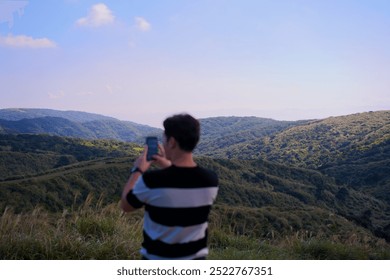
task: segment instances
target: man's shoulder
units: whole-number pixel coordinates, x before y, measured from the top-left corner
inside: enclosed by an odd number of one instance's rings
[[[162,169],[156,169],[148,170],[148,171],[144,173],[143,177],[147,179],[149,178],[156,177],[162,177],[169,176],[173,174],[174,176],[174,170],[171,165],[171,167],[166,168]]]
[[[203,177],[204,178],[209,180],[215,182],[214,185],[218,185],[218,178],[217,174],[213,171],[209,169],[205,168],[199,166],[198,169],[198,175]]]
[[[211,170],[202,167],[190,168],[183,168],[172,166],[171,167],[159,170],[151,170],[144,174],[144,180],[147,186],[152,187],[218,187],[218,177],[216,173]]]

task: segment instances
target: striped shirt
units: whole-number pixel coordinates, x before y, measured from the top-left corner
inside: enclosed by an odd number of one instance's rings
[[[145,206],[144,225],[143,235],[145,240],[142,244],[141,254],[148,259],[192,259],[205,257],[208,253],[207,242],[208,217],[212,205],[217,196],[218,188],[218,179],[216,174],[211,171],[197,166],[192,168],[172,166],[166,169],[151,171],[146,173],[138,179],[133,189],[127,196],[127,201],[135,208],[140,208]]]

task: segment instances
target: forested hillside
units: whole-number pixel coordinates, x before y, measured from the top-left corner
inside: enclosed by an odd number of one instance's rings
[[[381,152],[378,148],[387,146],[390,136],[390,111],[380,111],[376,112],[363,113],[339,117],[333,117],[321,120],[294,122],[268,122],[262,127],[253,125],[248,128],[240,126],[238,121],[233,125],[227,120],[219,125],[224,136],[229,135],[238,139],[234,144],[224,145],[223,141],[217,146],[205,147],[203,151],[215,157],[249,159],[262,157],[274,161],[278,161],[303,167],[316,168],[326,165],[356,160]],[[253,134],[258,134],[254,140],[250,137],[241,136],[242,132],[249,130]],[[210,128],[204,132],[207,140],[209,133],[216,139],[217,136],[210,133]]]
[[[255,117],[217,117],[213,118],[200,119],[202,137],[197,149],[197,153],[207,156],[220,156],[222,151],[227,151],[223,156],[229,158],[238,156],[230,153],[231,148],[238,144],[251,142],[284,130],[290,127],[307,123],[308,121],[279,121],[270,119]]]
[[[46,134],[59,136],[83,138],[88,139],[107,139],[143,143],[145,136],[152,135],[160,136],[162,132],[160,129],[127,121],[121,121],[113,118],[100,115],[75,111],[63,111],[43,109],[2,109],[0,112],[0,133],[9,133],[16,134],[20,133],[37,134]]]
[[[362,258],[381,258],[380,248],[389,248],[390,236],[390,111],[381,111],[311,121],[283,122],[252,117],[245,118],[227,117],[202,119],[202,141],[198,147],[196,162],[215,171],[220,177],[220,191],[212,216],[212,226],[218,230],[212,242],[217,255],[232,248],[239,253],[242,249],[234,239],[245,240],[256,253],[259,242],[289,242],[293,239],[297,242],[329,242],[334,246],[353,244],[369,249]],[[98,198],[99,208],[116,204],[133,162],[142,149],[142,140],[137,143],[94,139],[109,135],[108,139],[141,137],[145,130],[121,130],[124,122],[76,113],[73,121],[62,116],[45,116],[41,115],[23,119],[1,120],[0,133],[0,211],[5,219],[9,213],[24,215],[42,208],[54,217],[66,212],[81,209],[90,196]],[[43,135],[36,132],[43,128],[55,134],[85,131],[77,138]],[[29,134],[16,134],[18,125],[31,128]],[[84,137],[91,132],[94,137]],[[327,246],[327,250],[339,250]],[[13,125],[12,133],[7,133]],[[161,134],[162,130],[153,130]],[[326,258],[325,254],[318,258]]]
[[[122,186],[127,178],[129,168],[142,147],[132,144],[120,142],[99,140],[91,141],[49,136],[27,135],[1,135],[0,140],[0,159],[1,173],[0,192],[1,196],[0,207],[1,212],[9,205],[17,211],[26,211],[39,204],[51,211],[58,211],[76,204],[82,203],[89,194],[104,195],[105,203],[117,202]],[[262,160],[237,160],[202,158],[196,160],[202,165],[216,171],[219,175],[221,187],[217,204],[235,207],[236,211],[246,209],[271,209],[278,223],[269,226],[278,228],[274,232],[281,233],[291,230],[302,230],[308,227],[315,231],[324,230],[321,218],[303,222],[298,214],[309,210],[311,215],[328,213],[329,217],[343,217],[364,226],[378,236],[387,238],[388,234],[387,230],[390,220],[388,205],[368,194],[338,185],[333,178],[324,175],[317,171],[283,165]]]
[[[376,197],[390,203],[390,111],[378,111],[331,118],[311,122],[286,129],[275,134],[233,146],[227,150],[223,150],[216,156],[223,157],[228,156],[232,158],[247,159],[261,158],[280,163],[318,170],[335,178],[338,184],[342,184],[350,188],[358,189],[370,193]]]
[[[0,119],[8,120],[13,121],[18,121],[24,119],[31,119],[47,117],[52,117],[61,118],[69,120],[73,122],[80,123],[101,120],[117,120],[111,117],[105,116],[98,114],[89,113],[77,111],[64,111],[48,109],[10,108],[8,109],[0,109]]]
[[[367,157],[371,157],[375,156],[375,160],[385,159],[388,158],[387,149],[390,139],[390,111],[380,111],[376,112],[364,113],[338,117],[333,117],[321,120],[314,121],[301,125],[292,127],[279,132],[271,136],[259,139],[236,146],[230,153],[235,157],[242,158],[256,158],[261,157],[272,161],[276,161],[303,167],[316,168],[338,164],[347,163]]]

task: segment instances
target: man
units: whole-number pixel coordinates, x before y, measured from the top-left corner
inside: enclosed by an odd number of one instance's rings
[[[167,118],[164,122],[163,146],[159,145],[160,154],[153,157],[155,163],[162,169],[147,171],[153,162],[146,161],[147,145],[141,156],[136,160],[129,179],[124,188],[121,201],[122,209],[126,212],[132,211],[145,206],[143,238],[141,253],[144,259],[205,259],[208,254],[207,240],[208,230],[208,218],[211,207],[216,198],[218,190],[218,179],[215,173],[197,165],[193,158],[193,151],[200,139],[200,125],[198,121],[188,114],[182,114]]]

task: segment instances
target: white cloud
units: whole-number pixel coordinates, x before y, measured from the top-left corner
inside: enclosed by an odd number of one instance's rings
[[[18,13],[19,17],[23,15],[24,9],[28,3],[28,1],[0,1],[0,23],[4,22],[8,22],[9,27],[10,29],[13,25],[14,19],[14,13]]]
[[[137,17],[135,18],[136,26],[137,28],[142,31],[145,32],[149,31],[151,29],[151,25],[148,21],[141,17]]]
[[[50,92],[48,93],[49,99],[63,99],[61,98],[65,97],[65,93],[63,91],[60,91],[57,93]]]
[[[77,25],[80,26],[97,27],[113,23],[115,18],[112,12],[105,4],[101,3],[92,6],[87,16],[79,19],[76,22]]]
[[[13,36],[12,34],[5,37],[4,37],[0,35],[0,45],[17,48],[51,48],[56,47],[56,43],[46,38],[33,38],[28,36],[22,35]]]

